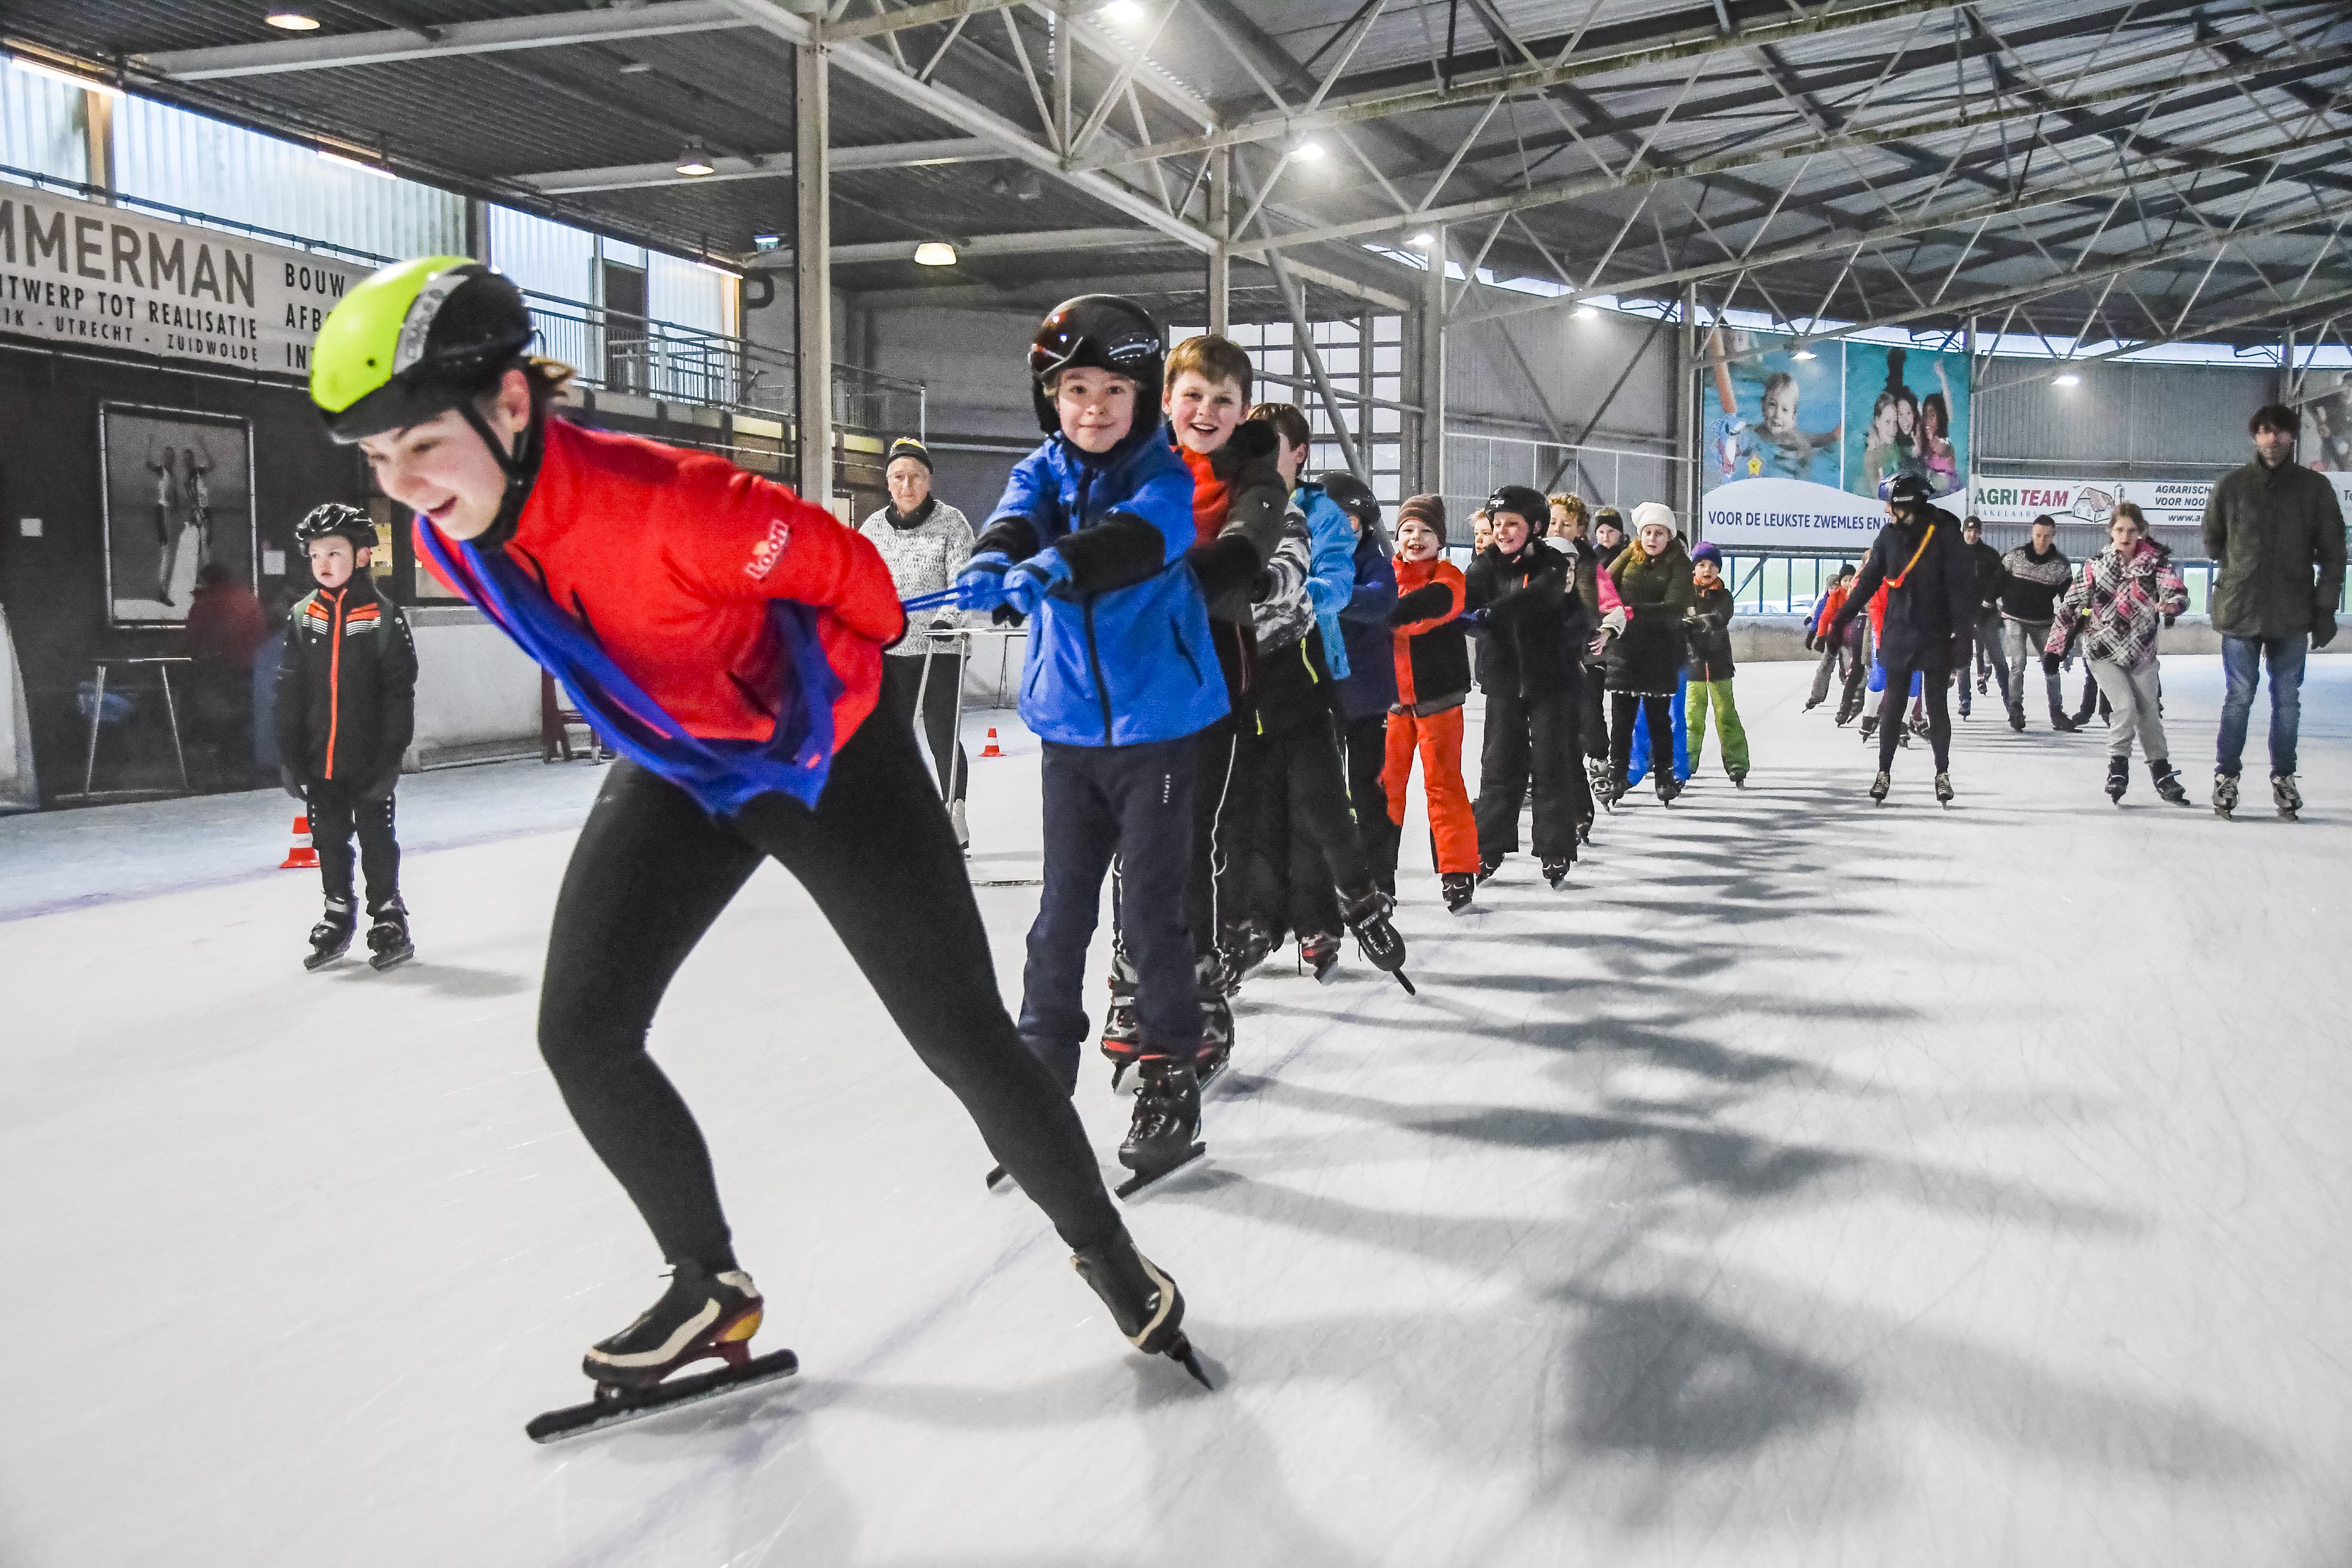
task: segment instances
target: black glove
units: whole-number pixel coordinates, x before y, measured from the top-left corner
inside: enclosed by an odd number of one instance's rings
[[[1443,613],[1453,601],[1452,591],[1443,583],[1431,583],[1401,595],[1383,617],[1389,626],[1395,626],[1427,619]]]
[[[306,783],[289,763],[281,763],[279,770],[281,786],[285,793],[296,800],[307,803]]]
[[[994,624],[1018,627],[1024,624],[1025,618],[1024,614],[1008,603],[1001,603],[994,607],[992,617]]]
[[[2336,618],[2332,613],[2323,611],[2315,614],[2311,633],[2312,647],[2325,648],[2336,637],[2337,627]]]
[[[371,801],[389,800],[394,790],[401,772],[399,762],[396,760],[377,775],[368,781],[361,792],[362,798]]]
[[[1809,652],[1815,651],[1818,640],[1814,632],[1809,628],[1804,634],[1803,644],[1805,650]]]

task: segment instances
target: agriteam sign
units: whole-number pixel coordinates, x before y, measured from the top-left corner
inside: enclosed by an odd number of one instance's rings
[[[2117,504],[2127,501],[2138,506],[2151,526],[2200,527],[2213,481],[2014,479],[1979,479],[1971,489],[1971,510],[1988,523],[2027,523],[2039,515],[2049,515],[2062,524],[2105,525]]]
[[[0,186],[0,331],[268,373],[307,376],[310,346],[329,310],[367,272],[364,267],[68,197]]]

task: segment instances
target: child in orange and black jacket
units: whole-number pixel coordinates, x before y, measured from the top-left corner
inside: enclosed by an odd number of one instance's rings
[[[356,831],[372,923],[367,938],[375,968],[388,968],[414,953],[399,891],[394,794],[404,753],[413,738],[417,657],[410,627],[398,605],[373,587],[371,575],[376,529],[368,515],[346,504],[317,507],[298,524],[297,542],[307,552],[319,588],[292,606],[278,677],[275,720],[283,787],[304,805],[323,883],[326,910],[310,933],[310,970],[330,963],[347,950],[356,927],[352,838]]]
[[[1475,897],[1479,858],[1475,817],[1461,770],[1465,702],[1472,680],[1465,631],[1458,618],[1466,601],[1464,574],[1444,559],[1445,516],[1443,498],[1426,493],[1410,498],[1400,507],[1394,565],[1398,597],[1387,618],[1395,629],[1392,652],[1398,694],[1386,725],[1386,759],[1381,780],[1390,823],[1401,830],[1415,752],[1421,759],[1435,858],[1448,911],[1465,911]]]

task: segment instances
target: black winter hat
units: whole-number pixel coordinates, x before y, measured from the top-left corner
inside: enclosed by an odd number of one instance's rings
[[[887,451],[885,467],[901,458],[911,458],[920,463],[929,471],[935,471],[935,467],[927,448],[919,439],[902,437],[894,440]]]

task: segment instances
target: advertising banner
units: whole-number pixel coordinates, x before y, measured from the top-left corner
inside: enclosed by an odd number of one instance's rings
[[[1984,479],[1972,485],[1969,510],[1989,523],[2029,524],[2036,515],[2048,514],[2063,523],[2105,525],[2120,495],[2118,483],[2113,479]]]
[[[1882,497],[1897,473],[1916,473],[1937,497],[1967,497],[1968,369],[1965,356],[1874,344],[1826,342],[1808,351],[1790,338],[1719,328],[1706,339],[1709,357],[1728,356],[1714,366],[1706,449],[1701,458],[1704,538],[1741,548],[1860,550],[1887,519]]]
[[[2116,501],[2137,504],[2151,527],[2164,526],[2201,528],[2207,504],[2215,481],[2126,481],[2116,484]]]
[[[327,312],[369,269],[365,267],[47,192],[0,186],[0,332],[291,375],[308,374],[310,348]]]

